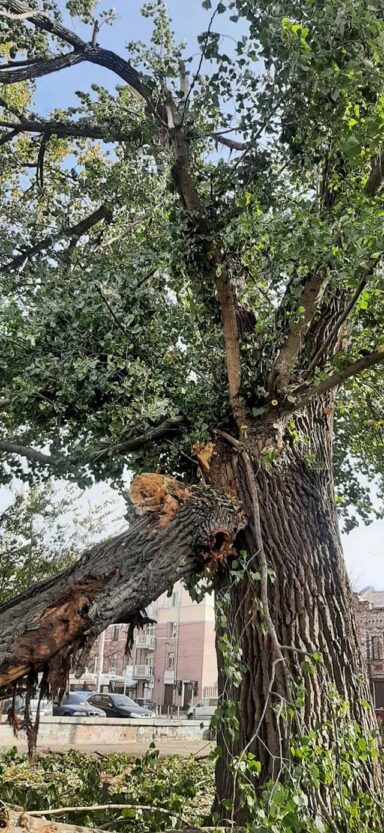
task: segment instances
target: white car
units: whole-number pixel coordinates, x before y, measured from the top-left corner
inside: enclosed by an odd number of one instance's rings
[[[195,704],[190,707],[187,713],[188,719],[211,719],[213,716],[218,705],[218,697],[212,698],[206,698],[199,701]]]

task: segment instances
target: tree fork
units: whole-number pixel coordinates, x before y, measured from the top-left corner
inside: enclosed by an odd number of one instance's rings
[[[44,672],[53,693],[64,686],[72,658],[77,669],[81,667],[93,641],[102,630],[116,622],[140,622],[140,612],[176,581],[203,570],[211,561],[223,561],[231,554],[233,541],[244,522],[239,508],[226,497],[206,488],[190,487],[171,478],[158,474],[143,474],[133,480],[130,494],[136,515],[140,516],[127,531],[87,550],[79,561],[63,572],[38,584],[0,607],[0,690],[5,689],[26,676]]]

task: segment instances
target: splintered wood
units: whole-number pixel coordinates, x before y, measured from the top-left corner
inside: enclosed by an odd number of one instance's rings
[[[130,498],[135,510],[135,513],[140,516],[149,513],[158,513],[158,526],[162,528],[167,526],[169,522],[173,519],[180,507],[184,503],[192,496],[192,492],[185,486],[171,477],[155,473],[138,475],[133,481],[130,490]]]

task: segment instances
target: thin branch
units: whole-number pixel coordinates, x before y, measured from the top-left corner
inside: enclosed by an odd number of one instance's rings
[[[220,143],[232,150],[243,151],[248,151],[251,146],[247,143],[236,141],[222,135],[223,134],[219,134],[213,133],[215,134],[211,134],[215,141]]]
[[[109,447],[105,447],[90,453],[88,458],[90,462],[100,461],[111,453],[117,453],[121,454],[139,449],[148,443],[173,433],[179,429],[186,421],[185,417],[180,415],[169,419],[157,426],[140,435],[125,440]]]
[[[13,105],[9,103],[2,97],[0,97],[0,105],[3,109],[7,110],[14,115],[21,121],[25,120],[24,114],[17,108]],[[13,122],[8,125],[11,127],[15,127]]]
[[[306,393],[297,400],[295,407],[301,407],[314,399],[315,397],[320,396],[339,386],[349,379],[363,371],[378,364],[384,363],[384,347],[383,349],[375,351],[364,357],[337,371],[314,387],[308,389]]]
[[[86,233],[99,222],[103,220],[111,221],[111,209],[105,205],[102,205],[97,209],[93,213],[77,223],[69,227],[60,229],[56,234],[52,234],[27,249],[0,268],[0,272],[6,273],[14,271],[23,266],[24,262],[42,252],[61,239],[71,237],[69,238],[77,239]]]
[[[128,334],[125,328],[122,324],[119,319],[116,315],[108,300],[105,296],[101,288],[96,281],[95,287],[101,298],[104,304],[108,310],[113,320],[126,338]]]
[[[182,425],[186,423],[185,417],[180,415],[166,420],[159,425],[137,436],[129,438],[108,446],[104,446],[97,450],[87,450],[83,453],[79,451],[65,456],[46,454],[30,446],[25,446],[18,442],[6,441],[0,441],[0,452],[18,455],[45,466],[55,467],[59,463],[73,465],[95,463],[100,462],[115,453],[122,454],[137,450],[155,440],[160,439],[179,430]]]
[[[36,817],[50,815],[60,815],[68,813],[87,812],[91,812],[103,810],[122,810],[129,809],[141,811],[147,811],[153,813],[157,813],[165,815],[170,818],[178,819],[191,828],[190,822],[186,821],[182,815],[171,810],[157,806],[136,804],[119,804],[112,803],[106,804],[75,807],[75,806],[42,810],[28,811],[27,815]],[[205,833],[205,829],[195,825],[192,829],[198,833]]]
[[[52,465],[54,458],[50,455],[45,454],[36,449],[16,443],[5,441],[0,441],[0,452],[13,454],[24,457],[30,461],[39,463],[43,465]]]
[[[44,185],[44,162],[47,145],[49,141],[50,136],[44,133],[43,134],[38,154],[36,172],[36,181],[39,188],[43,189]]]
[[[205,53],[214,20],[216,16],[218,11],[218,7],[217,6],[213,13],[209,22],[207,31],[203,46],[198,67],[195,73],[186,96],[185,96],[182,116],[181,123],[182,125],[186,113],[190,97],[199,77],[203,62],[205,57]]]
[[[367,284],[368,279],[372,275],[373,269],[378,265],[379,259],[373,267],[365,272],[358,285],[355,292],[336,322],[334,326],[327,337],[321,345],[310,363],[305,373],[304,378],[308,378],[312,372],[317,366],[320,358],[324,354],[335,338],[342,325],[356,304],[360,296]]]
[[[0,146],[2,146],[11,141],[17,136],[18,136],[20,132],[16,126],[16,129],[12,130],[4,136],[0,136]]]

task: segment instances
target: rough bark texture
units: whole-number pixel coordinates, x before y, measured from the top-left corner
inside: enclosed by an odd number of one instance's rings
[[[349,701],[351,714],[362,726],[373,728],[372,716],[361,705],[361,701],[369,698],[356,631],[351,591],[346,573],[335,509],[331,460],[332,404],[324,399],[312,404],[311,408],[295,420],[297,433],[295,440],[286,433],[284,451],[268,466],[254,462],[254,473],[258,491],[263,544],[268,566],[275,573],[275,580],[268,583],[269,609],[284,660],[279,660],[260,603],[262,582],[253,580],[247,572],[240,583],[223,585],[230,598],[226,632],[241,643],[244,661],[249,669],[243,676],[240,687],[232,690],[223,674],[219,674],[220,693],[239,702],[240,736],[234,741],[219,735],[221,754],[216,771],[218,803],[216,808],[220,815],[223,799],[233,799],[235,793],[230,761],[244,750],[254,753],[263,766],[257,785],[280,775],[285,759],[290,758],[290,739],[295,732],[313,729],[318,721],[323,727],[332,714],[327,689],[332,684],[341,696]],[[219,470],[228,478],[229,492],[237,491],[248,517],[252,517],[250,489],[240,455],[220,450],[210,471],[215,478]],[[314,676],[308,673],[304,676],[306,691],[305,705],[296,723],[289,724],[278,717],[278,708],[292,701],[292,686],[302,678],[301,664],[314,652],[321,653],[322,659]],[[242,534],[240,544],[246,551],[252,570],[261,572],[259,549],[253,524],[249,523]],[[238,802],[234,818],[241,823],[242,815]]]
[[[131,492],[136,514],[144,515],[125,532],[88,550],[79,561],[64,572],[36,585],[0,608],[0,690],[28,674],[45,671],[52,689],[60,688],[65,680],[71,657],[76,653],[80,667],[94,638],[109,624],[119,622],[139,623],[141,611],[176,581],[202,569],[211,559],[222,558],[223,551],[228,553],[237,530],[242,521],[238,510],[225,497],[221,498],[208,489],[189,489],[171,478],[155,475],[142,475],[134,481]]]

